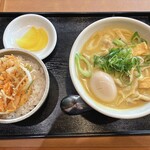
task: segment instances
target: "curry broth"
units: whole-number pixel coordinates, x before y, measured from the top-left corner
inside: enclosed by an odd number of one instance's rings
[[[120,32],[121,31],[116,28],[113,29],[109,28],[102,31],[97,32],[92,36],[87,41],[83,46],[80,52],[80,54],[81,54],[91,61],[94,55],[104,55],[108,53],[108,49],[112,48],[112,46],[110,43],[113,39],[120,38],[122,38]],[[120,90],[126,94],[128,93],[123,89],[117,85],[116,84],[118,93],[116,99],[112,102],[110,103],[104,102],[98,98],[91,92],[90,85],[90,78],[86,78],[82,76],[79,73],[78,77],[82,85],[88,94],[92,99],[93,100],[104,105],[114,108],[125,109],[137,107],[148,103],[142,100],[135,101],[134,103],[129,103],[131,102],[124,101],[120,103],[118,102],[121,96],[119,93]],[[125,38],[126,44],[130,40],[133,34],[133,32],[125,29],[121,29],[122,32]],[[99,70],[98,68],[92,67],[92,73],[93,73]],[[82,68],[86,68],[85,64],[81,62],[81,66]],[[148,94],[150,94],[150,90],[148,88]],[[144,90],[143,91],[144,93]]]

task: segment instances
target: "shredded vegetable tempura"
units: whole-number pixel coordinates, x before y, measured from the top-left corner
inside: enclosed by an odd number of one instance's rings
[[[5,114],[16,111],[16,109],[23,105],[29,98],[32,92],[32,88],[33,78],[31,75],[32,67],[31,68],[30,64],[23,64],[21,58],[13,55],[5,55],[5,56],[0,58],[0,114]]]

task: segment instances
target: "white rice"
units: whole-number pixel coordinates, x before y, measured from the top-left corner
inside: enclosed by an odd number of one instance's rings
[[[22,63],[25,64],[27,63],[31,65],[34,71],[32,73],[32,77],[36,78],[35,79],[33,82],[32,87],[32,93],[29,98],[29,99],[24,105],[20,107],[14,112],[8,114],[2,115],[0,115],[0,119],[8,119],[17,118],[26,114],[32,110],[34,109],[39,102],[43,95],[45,88],[45,78],[43,70],[40,66],[35,63],[31,61],[26,60],[20,57],[23,60]]]

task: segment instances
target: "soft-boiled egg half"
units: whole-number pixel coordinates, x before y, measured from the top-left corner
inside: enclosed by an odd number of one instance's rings
[[[99,98],[101,100],[105,102],[110,102],[114,101],[117,95],[117,89],[113,79],[110,75],[101,71],[97,71],[99,72],[95,72],[92,76],[90,80],[90,85],[91,89],[95,96]]]

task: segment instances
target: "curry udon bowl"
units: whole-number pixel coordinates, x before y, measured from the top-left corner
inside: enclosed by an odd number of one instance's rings
[[[13,123],[21,121],[29,117],[39,110],[39,109],[45,101],[49,91],[50,81],[48,71],[46,67],[42,61],[36,56],[30,52],[29,52],[25,50],[15,49],[3,49],[1,50],[0,51],[0,64],[1,62],[0,71],[0,75],[2,78],[2,74],[4,79],[1,78],[0,83],[1,87],[0,88],[0,95],[1,100],[0,105],[0,123]],[[6,73],[5,73],[4,69],[5,66],[10,67],[6,69]],[[4,77],[3,72],[7,75],[6,80]],[[3,104],[3,100],[5,101],[5,105]],[[9,87],[9,82],[12,86]],[[7,109],[7,111],[5,110],[3,109]],[[12,66],[10,65],[13,64]]]
[[[138,34],[142,36],[142,38],[148,40],[146,41],[150,42],[150,27],[146,24],[140,21],[126,17],[107,17],[109,18],[102,19],[95,22],[86,27],[79,35],[76,39],[72,47],[69,60],[69,67],[71,78],[75,88],[84,101],[90,106],[97,111],[107,116],[109,116],[115,118],[130,119],[142,117],[147,115],[150,114],[150,102],[144,102],[144,104],[136,106],[137,107],[121,108],[110,107],[106,104],[102,103],[102,101],[101,100],[97,101],[90,95],[81,82],[79,78],[79,74],[77,70],[75,59],[76,54],[81,52],[82,49],[85,48],[84,45],[91,37],[94,34],[99,31],[101,32],[105,29],[108,28],[121,28],[129,30],[133,32],[138,32]],[[109,91],[109,88],[105,87],[105,91],[103,95],[105,97]],[[121,91],[124,95],[125,90],[121,90]],[[105,86],[104,84],[102,88]],[[150,97],[147,98],[150,99]]]

